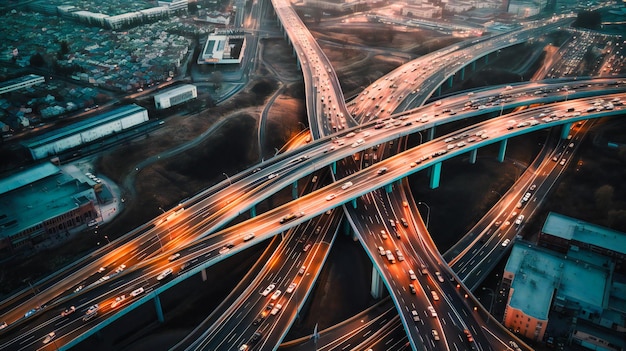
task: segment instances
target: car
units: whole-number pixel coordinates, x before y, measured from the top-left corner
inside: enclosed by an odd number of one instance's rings
[[[464,329],[464,334],[465,334],[468,341],[468,342],[472,343],[474,340],[472,335],[468,329]]]
[[[106,267],[100,267],[97,272],[100,273],[101,273],[106,270]]]
[[[176,253],[168,257],[168,259],[170,262],[175,260],[179,258],[181,256],[180,253]]]
[[[168,268],[165,270],[157,276],[157,280],[160,281],[164,279],[170,275],[173,273],[171,272],[173,272],[171,268]]]
[[[37,312],[39,310],[36,308],[34,308],[30,310],[25,313],[24,317],[27,318],[31,316]]]
[[[342,191],[343,190],[345,190],[352,186],[354,184],[350,181],[346,182],[341,186]]]
[[[384,238],[384,240],[388,239],[388,236],[385,230],[381,230],[381,236],[383,240]]]
[[[97,304],[93,304],[95,305],[90,306],[85,315],[83,318],[83,321],[86,321],[90,319],[96,315],[99,309],[99,305]]]
[[[299,275],[303,275],[304,274],[306,270],[306,266],[305,265],[301,266],[301,267],[298,272]]]
[[[503,222],[499,220],[495,222],[495,226],[497,227],[501,225],[500,224]]]
[[[84,287],[84,285],[79,285],[74,291],[75,293],[81,291]]]
[[[404,218],[400,218],[400,220],[402,224],[405,228],[409,226],[407,220]]]
[[[239,349],[239,351],[247,351],[249,348],[247,344],[242,344]]]
[[[408,274],[410,279],[413,280],[417,280],[417,278],[415,272],[411,269],[409,269]]]
[[[311,182],[314,183],[317,181],[318,177],[317,175],[316,175],[312,177]]]
[[[409,287],[411,294],[415,295],[416,294],[416,290],[413,284],[409,284]]]
[[[386,253],[385,249],[381,246],[380,247],[379,245],[378,250],[381,256],[385,256],[386,254]]]
[[[76,310],[75,306],[70,306],[72,307],[67,308],[63,311],[61,312],[61,316],[66,316],[72,314]]]
[[[435,274],[436,275],[438,280],[443,283],[444,282],[444,278],[443,277],[439,271],[436,271]]]
[[[441,340],[440,339],[439,335],[437,331],[433,329],[431,332],[434,340],[437,341]]]
[[[311,243],[309,241],[303,248],[303,252],[307,252],[310,248],[311,247]]]
[[[524,219],[524,215],[520,214],[515,221],[516,226],[517,225],[520,225]]]
[[[133,297],[135,297],[139,295],[144,292],[144,288],[142,287],[141,287],[140,288],[133,290],[130,295]]]
[[[219,254],[224,254],[230,251],[230,250],[231,249],[226,246],[222,247],[219,251]]]
[[[111,308],[115,308],[116,307],[120,304],[126,299],[126,295],[122,295],[118,297],[117,297],[114,302],[111,303]]]
[[[270,180],[276,177],[277,175],[273,173],[269,175],[268,176],[268,180]]]
[[[280,303],[276,304],[273,308],[270,313],[271,315],[275,315],[281,310],[282,306],[282,304],[278,304]]]
[[[115,273],[121,273],[126,267],[126,265],[124,264],[120,265],[115,271]]]
[[[552,158],[552,161],[557,162],[558,160],[558,156],[557,158],[556,156]]]
[[[408,165],[412,168],[416,167],[417,164],[414,162],[412,162]]]
[[[432,307],[434,306],[428,306],[427,308],[432,318],[433,317],[437,317],[437,314],[434,308]]]
[[[272,294],[271,299],[271,300],[275,300],[278,299],[279,296],[280,298],[281,292],[282,294],[281,290],[277,290]]]
[[[0,323],[0,330],[1,330],[7,327],[9,325],[5,322],[1,322],[3,323]]]
[[[330,193],[327,197],[326,195],[326,201],[330,201],[333,200],[336,196],[333,192],[331,195]]]
[[[399,249],[396,249],[395,251],[399,261],[404,261],[405,258],[404,257],[402,253]]]
[[[388,171],[387,167],[383,167],[379,169],[378,168],[377,174],[380,175],[381,175],[387,172]]]
[[[259,332],[255,332],[250,340],[251,343],[255,343],[260,339],[262,334]]]
[[[405,207],[409,207],[409,205],[407,201],[403,201],[403,206]]]
[[[506,247],[510,242],[510,238],[509,240],[508,238],[504,240],[501,245],[503,246],[501,247]]]
[[[439,297],[436,291],[432,290],[431,289],[431,294],[433,298],[434,301],[439,301]]]
[[[297,285],[295,282],[292,282],[288,287],[286,290],[286,293],[292,293],[295,289]]]
[[[564,157],[559,163],[559,165],[563,165],[561,166],[565,165],[566,160]]]
[[[49,332],[51,333],[47,334],[43,341],[44,344],[47,344],[54,339],[56,335],[55,332]]]
[[[273,283],[269,285],[261,294],[261,295],[266,296],[275,288],[275,283],[274,285]]]
[[[420,321],[419,315],[417,311],[416,310],[412,310],[411,312],[413,320],[416,322]]]
[[[252,240],[255,236],[255,234],[253,233],[249,233],[247,234],[243,237],[243,241],[246,242]]]
[[[535,190],[537,186],[536,184],[532,184],[529,189],[530,191],[534,191]]]
[[[253,325],[256,326],[260,324],[263,320],[263,317],[260,317],[258,318],[253,321]]]

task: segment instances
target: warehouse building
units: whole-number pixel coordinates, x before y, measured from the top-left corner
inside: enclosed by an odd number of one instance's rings
[[[38,84],[45,83],[44,77],[32,74],[24,76],[4,82],[0,83],[0,95],[6,93],[17,90],[29,87]]]
[[[60,168],[50,163],[44,163],[0,180],[0,257],[25,248],[31,248],[49,239],[61,238],[69,235],[70,230],[86,228],[87,224],[98,217],[96,206],[97,202],[97,194],[101,189],[102,185],[84,176],[80,177],[63,172]]]
[[[136,126],[148,121],[149,117],[146,109],[134,104],[116,109],[66,127],[49,132],[24,142],[21,144],[29,150],[33,159],[37,160],[56,155],[60,153],[92,142],[107,136]]]
[[[189,84],[185,84],[165,91],[154,96],[155,105],[157,109],[165,109],[185,102],[193,99],[197,98],[197,90],[196,86]]]

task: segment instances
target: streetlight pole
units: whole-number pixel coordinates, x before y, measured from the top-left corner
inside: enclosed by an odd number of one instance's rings
[[[424,202],[420,202],[422,201],[418,202],[418,205],[422,205],[426,206],[427,210],[426,228],[428,229],[429,225],[429,221],[430,213],[431,209],[430,209],[429,205]]]
[[[232,183],[229,177],[226,173],[223,172],[222,174],[225,176],[229,183],[229,185],[232,185]]]
[[[107,241],[109,245],[110,243],[110,241],[107,235],[104,236],[104,237]]]

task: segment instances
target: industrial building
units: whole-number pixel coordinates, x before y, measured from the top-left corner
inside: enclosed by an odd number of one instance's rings
[[[542,341],[549,324],[550,311],[571,317],[570,341],[597,350],[621,350],[619,334],[626,331],[626,299],[623,293],[626,289],[626,283],[623,278],[615,269],[615,255],[611,255],[609,251],[595,250],[594,247],[605,247],[610,244],[618,252],[626,251],[626,235],[558,214],[550,213],[542,230],[542,235],[550,235],[561,238],[568,237],[570,245],[566,251],[549,249],[547,245],[537,246],[522,241],[514,244],[504,270],[502,285],[508,287],[508,298],[503,323],[509,329],[532,340]]]
[[[185,102],[193,99],[197,98],[197,87],[191,84],[185,84],[167,90],[163,92],[159,93],[154,96],[155,105],[157,109],[165,109]]]
[[[246,39],[244,33],[238,33],[224,34],[212,33],[208,38],[201,54],[198,58],[198,64],[206,64],[210,63],[217,64],[236,64],[240,63],[244,55],[246,44]]]
[[[38,84],[45,83],[44,77],[32,74],[24,76],[14,79],[0,83],[0,95],[3,94],[20,89],[26,88]]]
[[[23,142],[22,145],[29,150],[33,159],[36,160],[56,155],[60,153],[92,142],[107,136],[136,126],[148,121],[149,117],[146,109],[135,104],[122,107],[116,109],[88,119],[41,135]]]
[[[103,185],[83,175],[68,174],[52,163],[44,163],[0,180],[0,256],[25,248],[31,248],[51,238],[60,238],[69,234],[72,230],[85,228],[89,222],[97,218],[97,193],[101,191]]]

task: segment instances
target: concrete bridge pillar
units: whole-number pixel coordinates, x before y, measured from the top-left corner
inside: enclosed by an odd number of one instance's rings
[[[498,161],[500,162],[504,162],[505,155],[506,151],[507,143],[508,139],[505,139],[501,141],[499,149],[498,157]]]
[[[427,141],[430,141],[434,139],[435,137],[435,126],[433,125],[434,126],[429,129],[428,130],[426,136]]]
[[[336,161],[331,164],[331,168],[332,174],[336,174]]]
[[[489,62],[489,54],[485,55],[485,64],[488,64]]]
[[[252,218],[256,217],[257,213],[256,211],[256,207],[255,205],[251,207],[250,212],[250,217]]]
[[[162,308],[158,294],[155,294],[154,296],[154,300],[157,317],[158,321],[161,323],[165,322],[164,321],[164,317],[163,313]]]
[[[385,190],[387,193],[391,193],[393,191],[392,186],[392,184],[390,183],[386,185],[385,186]]]
[[[372,274],[371,293],[372,297],[376,299],[382,297],[384,284],[383,283],[382,279],[375,267],[372,267]]]
[[[476,61],[472,61],[471,66],[471,70],[474,71],[476,70]]]
[[[352,198],[351,203],[354,209],[355,208],[356,210],[357,206],[357,202],[356,198],[354,199],[353,200]]]
[[[572,124],[571,121],[570,123],[566,123],[562,125],[561,138],[562,139],[567,139],[568,135],[569,135]]]
[[[297,180],[292,183],[292,199],[298,199],[298,184]]]
[[[208,279],[207,275],[206,268],[201,271],[201,277],[203,282],[207,281]]]
[[[440,85],[437,89],[437,96],[440,96],[441,94],[441,87]]]
[[[462,67],[460,71],[460,80],[462,81],[464,80],[465,72],[465,67]]]
[[[440,180],[441,166],[441,162],[439,162],[434,164],[431,168],[430,181],[430,187],[431,189],[435,189],[439,187]]]
[[[448,87],[452,88],[451,87],[453,86],[454,76],[455,75],[451,75],[448,79]]]
[[[474,149],[470,151],[469,160],[470,164],[474,164],[476,163],[477,155],[477,150],[479,149]]]

